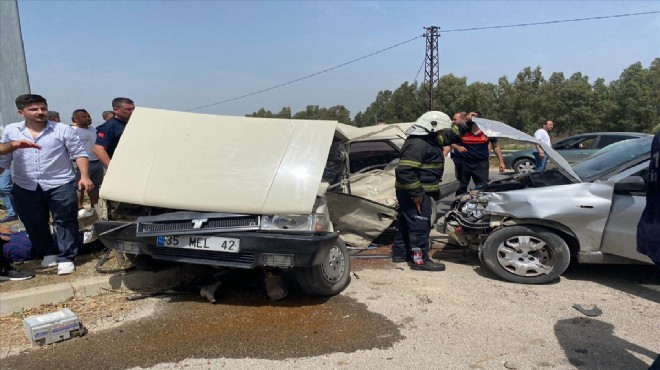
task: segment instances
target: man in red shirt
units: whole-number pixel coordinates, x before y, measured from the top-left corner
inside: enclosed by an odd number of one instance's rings
[[[451,146],[453,150],[452,158],[457,158],[461,163],[461,169],[459,177],[460,186],[455,195],[467,193],[470,180],[474,182],[476,189],[481,189],[488,183],[489,159],[489,145],[491,146],[499,161],[499,172],[503,172],[505,168],[501,151],[496,138],[488,138],[473,120],[467,122],[468,130],[461,130],[459,136],[454,132],[450,133]]]

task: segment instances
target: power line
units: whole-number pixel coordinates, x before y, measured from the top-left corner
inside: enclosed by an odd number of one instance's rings
[[[185,111],[191,111],[217,105],[236,100],[251,96],[275,89],[281,87],[313,77],[336,69],[356,62],[372,56],[400,46],[413,41],[424,36],[425,35],[421,35],[377,51],[369,54],[321,71],[284,83],[254,92],[233,98],[210,104],[189,109]]]
[[[497,29],[506,28],[521,27],[554,24],[563,23],[584,21],[605,19],[614,18],[627,17],[631,16],[644,15],[655,14],[660,13],[660,11],[651,11],[647,12],[632,13],[604,16],[559,20],[547,21],[541,22],[525,23],[509,25],[492,26],[478,27],[467,28],[448,30],[441,31],[441,33],[472,31],[478,30]]]
[[[425,37],[425,35],[421,35],[385,48],[358,58],[349,61],[290,81],[257,91],[217,102],[188,109],[184,111],[192,111],[226,103],[269,91],[298,82],[331,71],[392,49],[411,42],[419,38]],[[649,11],[647,12],[629,13],[623,14],[604,16],[558,20],[539,22],[525,23],[506,25],[477,27],[446,30],[440,32],[443,33],[470,31],[521,27],[565,23],[625,17],[643,15],[658,14],[660,11]]]

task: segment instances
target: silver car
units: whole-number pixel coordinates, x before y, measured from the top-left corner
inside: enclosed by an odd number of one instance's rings
[[[652,136],[612,144],[594,155],[571,166],[552,149],[544,145],[544,149],[557,166],[544,172],[519,175],[489,184],[483,192],[473,192],[457,199],[439,224],[454,243],[476,250],[483,264],[496,275],[511,282],[531,284],[545,283],[557,279],[567,268],[573,255],[580,263],[651,263],[650,259],[636,251],[636,227],[645,206],[646,176],[648,169]],[[534,138],[499,122],[479,119],[477,123],[488,136],[507,137],[532,143]]]

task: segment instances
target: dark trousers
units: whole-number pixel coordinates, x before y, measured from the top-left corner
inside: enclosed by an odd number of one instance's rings
[[[455,166],[455,172],[456,180],[460,181],[462,172],[462,158],[458,156],[451,156],[452,160]]]
[[[79,227],[77,217],[77,197],[75,180],[64,185],[45,191],[38,186],[35,191],[26,190],[15,184],[12,189],[12,194],[14,198],[17,211],[29,237],[36,255],[57,255],[57,262],[72,262],[77,253],[80,242],[79,237]],[[49,218],[51,214],[56,233],[57,247],[54,242],[49,228]]]
[[[392,253],[393,257],[404,257],[409,260],[412,260],[412,248],[421,248],[423,261],[427,261],[430,259],[428,253],[428,245],[431,229],[432,199],[428,194],[424,194],[424,198],[420,207],[422,212],[420,214],[409,193],[402,190],[396,190],[396,196],[399,204],[398,215],[398,224],[396,236],[392,248]]]
[[[0,269],[9,268],[11,268],[11,264],[12,260],[8,259],[10,258],[5,257],[3,249],[4,245],[6,242],[5,241],[0,239]]]
[[[461,168],[459,181],[460,183],[459,189],[457,190],[456,195],[467,193],[469,184],[471,180],[474,182],[476,189],[481,189],[488,183],[489,173],[489,163],[488,159],[481,160],[469,159],[461,159]]]

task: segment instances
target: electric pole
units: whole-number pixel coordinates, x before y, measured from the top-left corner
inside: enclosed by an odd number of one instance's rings
[[[424,86],[428,96],[428,101],[427,110],[429,111],[433,110],[434,87],[439,86],[439,74],[438,51],[438,39],[440,36],[439,31],[439,27],[433,26],[423,28],[426,30],[426,47],[425,70],[425,77]]]

